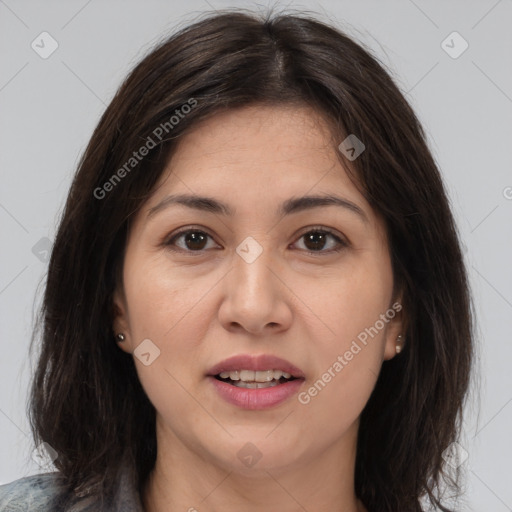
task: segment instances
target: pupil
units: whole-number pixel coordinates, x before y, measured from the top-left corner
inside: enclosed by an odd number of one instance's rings
[[[188,233],[185,238],[186,238],[186,243],[188,248],[191,249],[202,249],[206,240],[206,235],[205,237],[204,233],[198,232],[191,232],[193,233]],[[198,244],[199,245],[194,245],[194,244]]]
[[[308,243],[308,241],[313,243],[313,247],[307,247],[309,248],[314,250],[315,249],[322,249],[325,243],[325,233],[315,232],[307,235],[306,236],[306,247]],[[316,240],[315,242],[315,237],[319,237],[320,241]]]

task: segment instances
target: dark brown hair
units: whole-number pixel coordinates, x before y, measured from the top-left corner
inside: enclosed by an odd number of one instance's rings
[[[423,498],[445,511],[451,510],[440,503],[438,492],[443,481],[454,493],[459,491],[459,473],[448,475],[441,454],[458,436],[473,363],[473,308],[458,235],[443,183],[417,117],[378,58],[339,29],[304,13],[256,15],[239,9],[208,14],[157,45],[129,74],[103,115],[87,147],[74,178],[53,247],[37,330],[41,331],[42,342],[31,390],[29,414],[36,444],[47,442],[60,454],[54,463],[71,487],[87,487],[99,496],[108,496],[123,457],[127,457],[140,488],[156,462],[155,411],[139,382],[132,357],[117,348],[112,331],[112,294],[119,282],[130,221],[153,190],[176,146],[176,140],[194,128],[199,121],[224,110],[249,105],[309,105],[322,114],[332,127],[333,138],[338,144],[351,133],[364,142],[366,150],[349,165],[352,178],[375,211],[385,218],[396,290],[401,293],[406,325],[404,351],[392,360],[385,361],[374,390],[361,416],[356,462],[355,491],[370,512],[423,511]],[[150,136],[155,143],[147,155],[123,173],[119,171]],[[175,124],[168,122],[184,104],[195,105]],[[155,135],[156,127],[167,126],[160,138]],[[348,160],[338,151],[345,168]]]

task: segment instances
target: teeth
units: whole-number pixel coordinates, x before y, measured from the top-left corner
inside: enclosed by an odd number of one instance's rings
[[[239,381],[253,383],[268,383],[273,380],[277,381],[282,377],[289,379],[292,374],[278,370],[254,371],[250,370],[237,370],[233,371],[224,371],[220,373],[220,377],[224,379],[228,378],[234,381]]]
[[[252,381],[250,382],[255,381],[255,376],[256,372],[251,370],[241,370],[240,373],[240,380],[247,382]]]
[[[274,371],[272,370],[269,370],[265,371],[256,371],[254,380],[258,382],[269,382],[274,379]]]
[[[258,382],[245,382],[241,380],[240,381],[234,382],[233,385],[237,387],[255,389],[260,388],[264,388],[273,387],[279,385],[277,381],[265,382],[262,383]]]

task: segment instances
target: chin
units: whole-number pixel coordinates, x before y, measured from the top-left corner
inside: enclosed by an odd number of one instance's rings
[[[264,435],[252,436],[248,434],[230,439],[229,444],[221,453],[213,454],[218,464],[226,470],[245,476],[256,477],[268,476],[265,471],[273,472],[286,469],[295,464],[300,464],[297,447],[299,443],[294,442],[293,436],[277,435],[277,431],[269,435],[276,436],[273,440],[264,438],[273,430],[267,428]],[[217,444],[214,449],[218,451],[219,445]],[[227,453],[232,455],[226,457]]]

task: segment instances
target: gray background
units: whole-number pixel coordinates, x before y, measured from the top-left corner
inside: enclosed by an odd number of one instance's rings
[[[426,129],[431,149],[443,173],[464,245],[478,315],[480,394],[473,394],[466,410],[463,448],[469,455],[463,465],[467,472],[466,510],[512,511],[511,461],[512,393],[512,346],[510,339],[512,309],[511,236],[512,200],[511,146],[512,140],[512,4],[511,0],[453,1],[340,1],[272,2],[276,9],[308,9],[371,47],[392,72]],[[78,159],[102,113],[124,76],[158,39],[194,19],[201,12],[233,6],[260,9],[268,4],[241,1],[230,3],[219,0],[155,1],[28,1],[0,0],[0,221],[2,240],[0,275],[1,339],[0,376],[0,484],[43,470],[31,457],[32,449],[25,409],[31,366],[28,351],[34,305],[38,304],[47,265],[44,251],[54,238],[56,226]],[[458,58],[451,58],[441,44],[455,30],[470,44]],[[42,46],[39,35],[46,30],[60,46],[45,60],[31,48],[32,41]],[[461,48],[461,41],[447,39],[454,52]],[[51,41],[45,40],[46,51]]]

